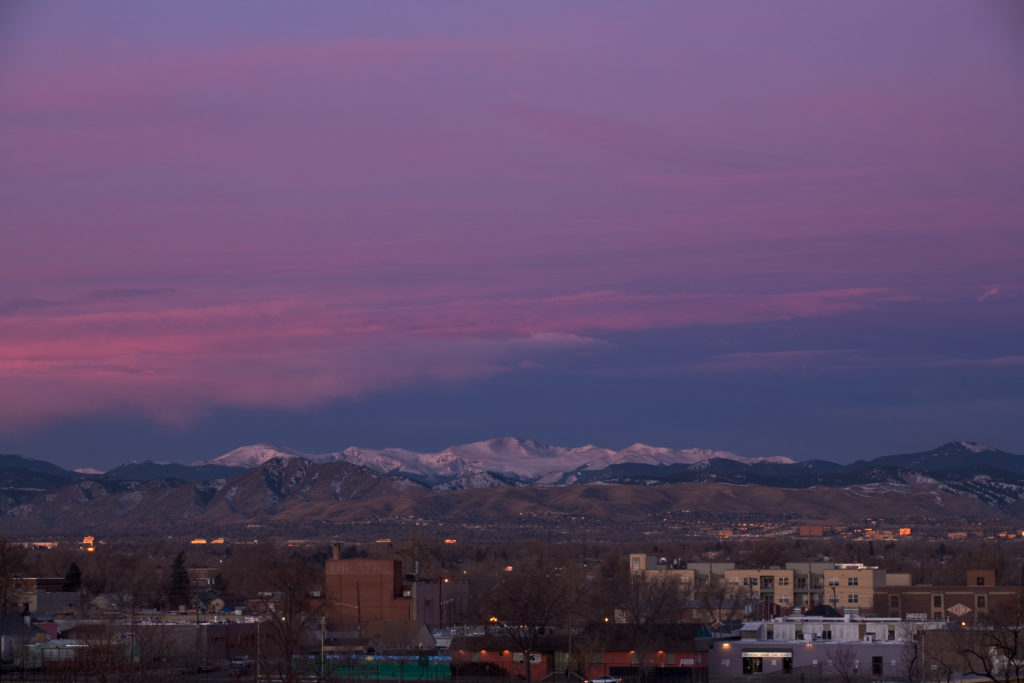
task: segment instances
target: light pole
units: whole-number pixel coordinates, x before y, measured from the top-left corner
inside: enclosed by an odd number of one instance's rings
[[[445,577],[443,578],[439,576],[438,581],[438,590],[439,594],[438,599],[439,611],[438,624],[438,628],[443,628],[444,624],[443,615],[444,602],[443,593],[443,586],[449,582],[449,578]]]
[[[326,617],[322,615],[321,618],[321,680],[325,680],[325,621]]]

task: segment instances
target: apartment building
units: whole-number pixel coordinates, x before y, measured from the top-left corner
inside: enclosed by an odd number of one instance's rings
[[[695,597],[707,591],[717,591],[730,598],[775,605],[781,613],[809,610],[819,605],[829,605],[842,614],[868,614],[874,609],[874,595],[877,588],[888,585],[909,585],[910,577],[906,574],[888,574],[884,569],[859,563],[811,562],[789,562],[783,567],[739,569],[731,562],[688,561],[674,560],[641,554],[630,554],[631,574],[652,573],[677,577],[688,596]]]
[[[824,572],[829,569],[833,569],[836,564],[829,562],[787,562],[783,567],[793,572],[793,598],[791,606],[796,610],[805,611],[822,604],[829,604],[824,600],[825,586]]]
[[[795,583],[794,571],[789,569],[776,568],[763,569],[735,569],[725,570],[724,577],[727,593],[733,598],[745,598],[751,601],[759,601],[765,603],[771,603],[787,610],[792,609]]]
[[[872,613],[875,588],[886,585],[886,570],[857,563],[850,564],[836,564],[833,568],[824,570],[825,602],[841,613],[849,614]]]
[[[794,571],[777,567],[765,569],[737,569],[734,562],[689,561],[673,560],[640,554],[630,554],[629,564],[632,575],[648,574],[679,579],[682,592],[690,598],[709,592],[714,592],[724,598],[774,604],[787,610],[791,607],[793,600]]]
[[[666,578],[674,578],[680,582],[681,590],[688,595],[695,587],[698,575],[697,570],[689,567],[687,563],[676,560],[670,561],[666,558],[641,554],[630,554],[629,559],[630,576],[636,576],[650,573],[655,576]],[[725,563],[732,567],[733,563]]]

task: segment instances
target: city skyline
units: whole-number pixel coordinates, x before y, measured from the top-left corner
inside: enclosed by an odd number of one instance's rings
[[[1024,60],[1019,9],[1008,4],[851,3],[845,4],[589,3],[485,6],[450,3],[371,6],[101,2],[87,6],[59,2],[0,9],[0,239],[0,450],[71,466],[106,468],[127,460],[203,461],[249,443],[269,442],[316,454],[354,446],[428,451],[495,437],[520,436],[555,445],[623,448],[632,443],[725,450],[745,456],[848,461],[968,440],[1024,453],[1024,281],[1019,264],[1024,260]]]

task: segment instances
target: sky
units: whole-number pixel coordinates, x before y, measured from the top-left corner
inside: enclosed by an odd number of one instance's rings
[[[107,468],[128,460],[198,461],[262,441],[317,454],[353,446],[428,450],[511,434],[561,446],[647,444],[840,461],[927,449],[962,438],[1024,454],[1024,7],[1012,2],[414,2],[100,2],[5,3],[0,15],[0,450],[70,466]]]

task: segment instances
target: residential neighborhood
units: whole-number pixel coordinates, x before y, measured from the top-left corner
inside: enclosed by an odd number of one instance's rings
[[[1009,649],[1024,621],[1024,587],[998,584],[995,569],[969,569],[955,586],[915,584],[910,574],[858,562],[794,561],[767,567],[744,567],[733,561],[673,558],[641,553],[609,557],[598,563],[569,563],[556,556],[527,557],[479,576],[406,565],[399,557],[365,557],[335,542],[317,567],[284,545],[252,581],[252,593],[237,592],[219,567],[186,566],[184,549],[160,575],[145,582],[94,594],[84,589],[77,563],[63,576],[11,576],[5,587],[6,611],[1,630],[4,671],[38,680],[65,680],[67,676],[144,675],[144,680],[198,675],[251,676],[276,680],[365,678],[494,679],[588,681],[595,680],[726,681],[766,675],[795,676],[810,680],[940,680],[939,673],[965,675],[1017,666]]]

